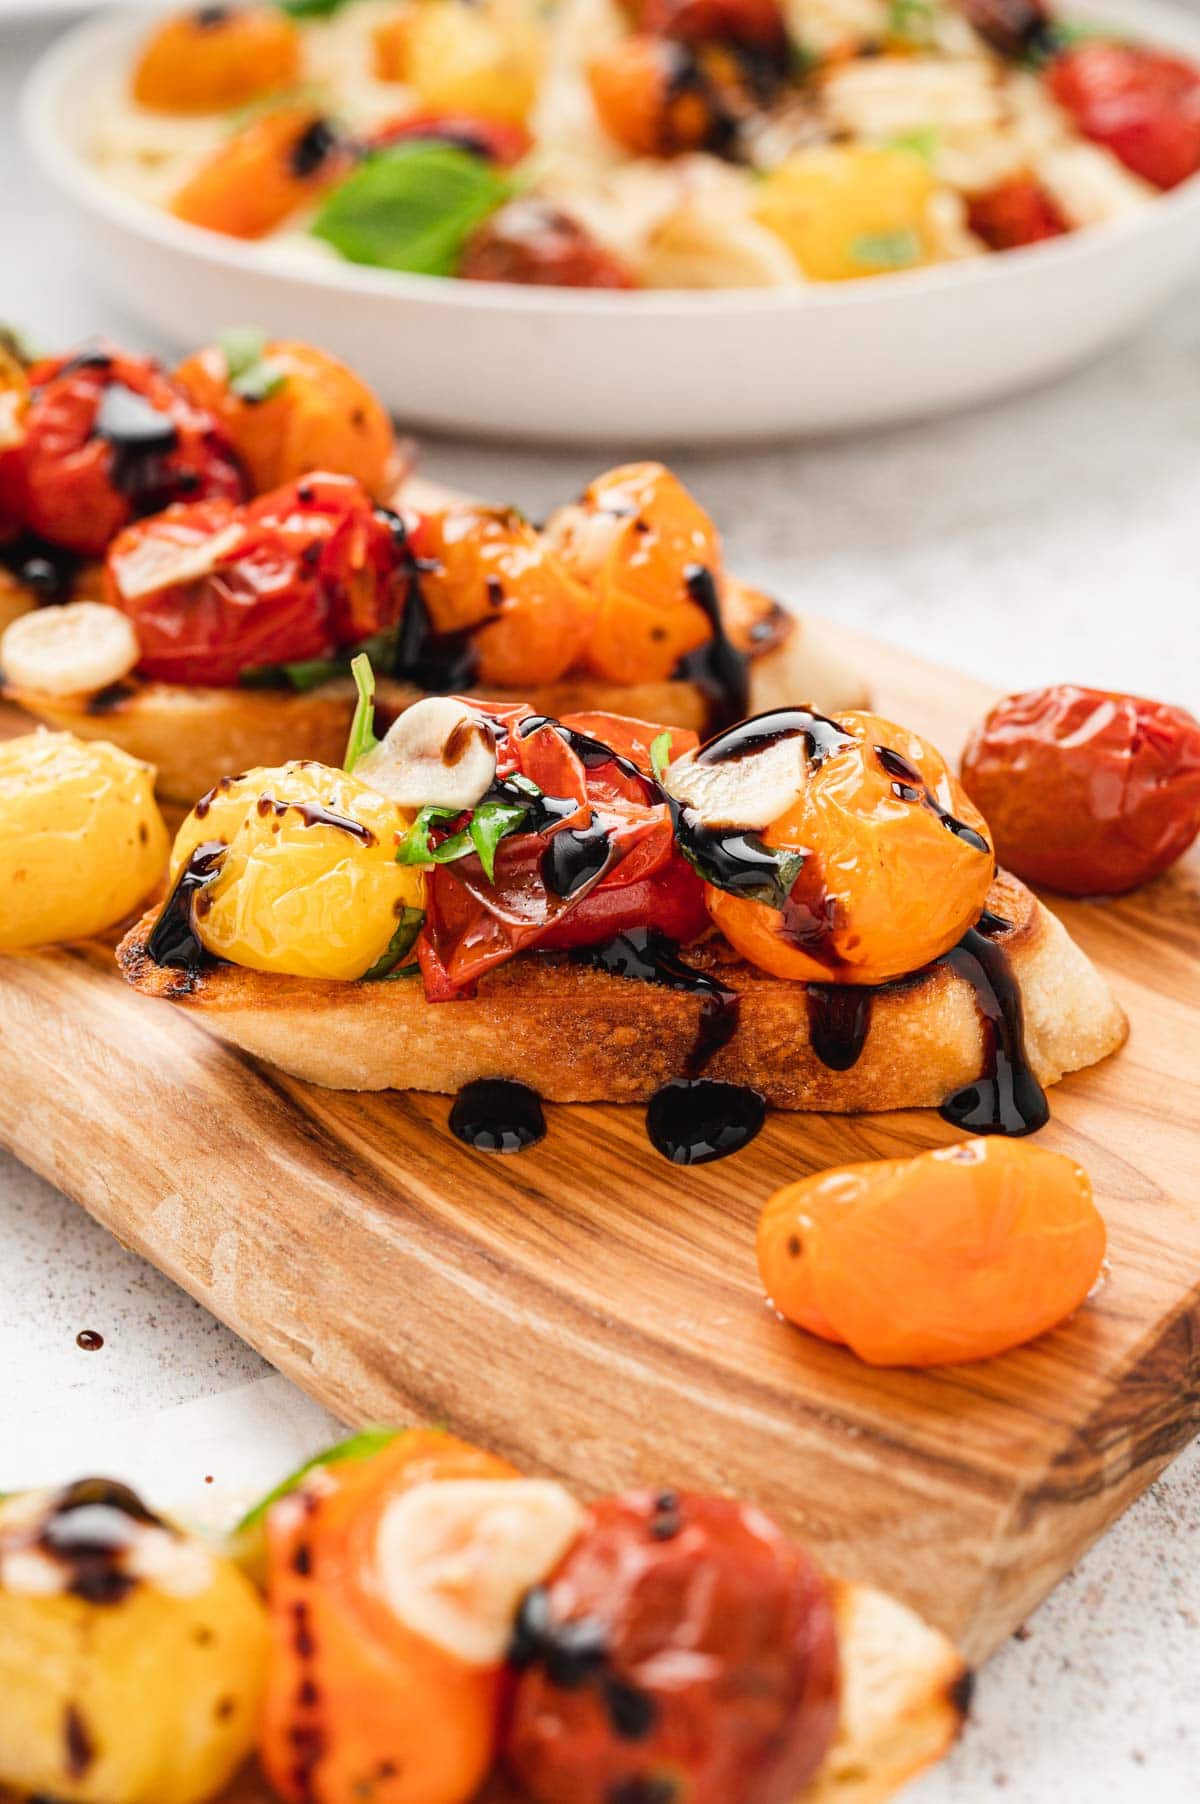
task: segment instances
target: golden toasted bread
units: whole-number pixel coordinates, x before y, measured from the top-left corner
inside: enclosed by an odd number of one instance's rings
[[[146,947],[157,913],[151,910],[121,943],[117,956],[127,979],[140,991],[182,1004],[217,1035],[293,1075],[329,1088],[354,1090],[407,1089],[452,1093],[480,1077],[514,1077],[556,1102],[642,1102],[688,1068],[701,1028],[702,997],[576,964],[563,954],[524,954],[484,976],[473,998],[430,1004],[417,980],[348,983],[267,975],[220,963],[193,974],[156,966]],[[706,1075],[753,1087],[774,1107],[839,1113],[937,1105],[979,1076],[986,1057],[985,1034],[972,985],[942,962],[872,993],[871,1017],[861,1055],[849,1070],[832,1070],[813,1050],[806,988],[746,965],[716,936],[687,954],[688,962],[738,992],[738,1031],[705,1067]],[[1001,873],[989,896],[989,907],[1013,925],[999,937],[1023,999],[1028,1060],[1043,1085],[1096,1061],[1123,1044],[1127,1023],[1103,980],[1059,923],[1015,878]]]

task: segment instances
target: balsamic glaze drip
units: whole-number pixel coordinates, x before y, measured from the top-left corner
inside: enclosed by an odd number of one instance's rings
[[[737,1152],[752,1141],[764,1125],[766,1101],[755,1089],[705,1078],[675,1079],[658,1091],[648,1106],[646,1120],[648,1136],[658,1152],[674,1164],[689,1165],[711,1162]]]
[[[611,764],[630,780],[640,785],[648,803],[669,802],[669,799],[656,780],[630,759],[602,742],[567,726],[550,716],[533,715],[521,721],[516,729],[521,740],[546,727],[554,731],[574,753],[587,771],[595,770]]]
[[[724,624],[716,582],[710,569],[702,565],[692,565],[684,572],[688,593],[705,614],[711,629],[711,637],[701,646],[680,660],[673,675],[678,679],[695,683],[705,695],[708,705],[710,730],[721,731],[744,717],[749,710],[749,660],[729,640]]]
[[[67,1592],[90,1603],[105,1606],[120,1603],[135,1588],[138,1579],[126,1569],[125,1558],[140,1526],[162,1526],[160,1519],[151,1513],[133,1491],[113,1481],[98,1478],[81,1480],[60,1492],[41,1526],[37,1541],[38,1550],[64,1568]]]
[[[636,1741],[650,1735],[658,1720],[658,1707],[653,1697],[608,1671],[608,1637],[604,1622],[589,1616],[560,1623],[553,1616],[549,1593],[543,1585],[527,1591],[519,1610],[507,1656],[509,1664],[520,1671],[539,1664],[552,1687],[569,1691],[595,1686],[615,1734],[623,1740]]]
[[[680,959],[678,947],[655,928],[632,928],[600,945],[576,948],[571,954],[572,962],[618,975],[701,996],[702,1004],[696,1040],[685,1066],[686,1077],[697,1077],[709,1060],[731,1040],[738,1024],[739,1000],[737,993],[709,975],[695,970]]]
[[[128,682],[118,680],[93,693],[88,698],[84,709],[91,717],[102,717],[119,709],[136,691],[135,686]]]
[[[179,432],[169,414],[161,411],[124,383],[114,381],[104,388],[95,416],[94,435],[105,440],[112,449],[110,476],[114,487],[140,510],[150,511],[165,492],[163,459],[178,447]]]
[[[182,869],[147,941],[147,955],[159,967],[183,970],[193,975],[213,962],[196,933],[195,912],[198,899],[219,875],[227,848],[224,841],[211,841],[197,846]]]
[[[552,836],[540,861],[540,873],[543,884],[550,893],[564,899],[569,899],[601,877],[610,862],[612,848],[610,835],[593,810],[585,827],[560,831]]]
[[[1048,16],[1043,0],[962,0],[962,8],[970,23],[993,48],[1008,58],[1023,62],[1033,57],[1052,57],[1064,47],[1053,19]]]
[[[1046,1095],[1029,1064],[1025,1047],[1021,995],[1007,953],[987,935],[997,917],[989,917],[987,924],[968,931],[960,943],[943,956],[942,962],[972,985],[984,1033],[985,1063],[980,1079],[957,1090],[942,1103],[940,1113],[948,1122],[972,1134],[1022,1136],[1038,1131],[1050,1118]]]
[[[376,508],[377,516],[388,526],[403,560],[408,586],[404,610],[396,640],[392,674],[432,694],[470,689],[474,678],[476,659],[470,631],[438,633],[421,589],[421,576],[431,567],[414,555],[403,518],[387,508]]]
[[[478,1151],[501,1153],[517,1152],[540,1141],[545,1136],[546,1126],[541,1100],[536,1091],[521,1083],[505,1079],[483,1079],[470,1083],[459,1092],[452,1107],[449,1120],[450,1129],[460,1141]]]
[[[841,1072],[851,1069],[858,1061],[864,1048],[871,1021],[874,991],[871,987],[847,984],[810,984],[805,989],[811,1047],[815,1055],[829,1069]]]
[[[893,792],[898,798],[907,802],[919,802],[937,817],[943,826],[956,837],[975,850],[991,856],[992,848],[979,832],[954,816],[941,804],[920,772],[905,758],[891,748],[875,746],[875,753],[884,771],[893,778]]]
[[[33,593],[39,605],[61,604],[70,600],[83,561],[78,555],[43,540],[31,533],[24,533],[0,546],[0,564]]]
[[[101,1350],[105,1344],[103,1336],[98,1332],[88,1329],[83,1329],[76,1335],[76,1344],[79,1349],[90,1352]]]
[[[279,819],[291,812],[298,814],[307,827],[326,826],[345,832],[366,848],[377,844],[376,836],[368,827],[354,819],[337,813],[316,802],[284,801],[263,793],[257,800],[256,809],[261,817],[273,812]]]
[[[322,118],[314,121],[306,127],[292,145],[288,159],[292,174],[299,180],[306,180],[318,173],[340,145],[339,134],[330,120]]]
[[[738,722],[708,742],[696,755],[696,761],[707,766],[741,761],[786,740],[799,737],[804,738],[807,760],[817,769],[831,756],[858,743],[839,723],[807,707],[791,707],[767,712]]]
[[[86,1774],[94,1763],[96,1751],[89,1728],[78,1706],[69,1701],[64,1707],[63,1726],[64,1770],[72,1778],[78,1780]]]

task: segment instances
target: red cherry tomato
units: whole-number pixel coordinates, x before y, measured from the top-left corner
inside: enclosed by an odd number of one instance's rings
[[[598,289],[631,289],[637,284],[616,255],[603,246],[579,222],[538,199],[526,198],[510,201],[474,232],[465,249],[457,275],[467,280]]]
[[[688,42],[724,42],[777,50],[787,45],[787,31],[783,12],[776,0],[642,0],[637,20],[637,30]]]
[[[128,522],[182,500],[242,499],[246,491],[243,474],[216,417],[198,405],[152,361],[101,347],[75,357],[37,363],[30,373],[31,399],[24,421],[24,443],[4,457],[3,489],[26,529],[83,557],[98,557]]]
[[[1121,894],[1153,879],[1183,854],[1200,830],[1200,721],[1184,709],[1121,694],[1061,685],[1012,697],[996,706],[969,741],[962,763],[962,784],[988,820],[999,861],[1025,879],[1073,895]]]
[[[354,479],[319,473],[271,493],[240,509],[218,502],[181,506],[126,530],[112,546],[105,567],[105,596],[134,620],[141,648],[140,673],[153,680],[216,686],[236,683],[244,671],[256,666],[326,657],[396,623],[402,612],[408,584],[408,566],[403,536]]]
[[[579,1538],[545,1586],[528,1595],[519,1619],[513,1658],[520,1671],[506,1741],[506,1762],[535,1804],[613,1804],[613,1800],[675,1800],[679,1804],[791,1804],[822,1763],[837,1725],[839,1682],[836,1630],[828,1586],[809,1560],[764,1513],[725,1499],[642,1491],[596,1503]]]
[[[422,113],[387,121],[373,129],[365,138],[368,149],[379,150],[404,142],[429,140],[452,145],[504,168],[515,166],[532,149],[533,140],[529,132],[519,124],[464,114]]]
[[[1009,179],[970,200],[968,210],[969,228],[995,252],[1033,244],[1067,233],[1069,227],[1052,196],[1032,177],[1017,176]]]
[[[429,1000],[448,1000],[520,951],[538,948],[563,950],[600,943],[634,927],[651,926],[676,943],[689,944],[705,932],[708,924],[701,883],[677,850],[669,810],[633,770],[566,741],[551,721],[529,730],[532,712],[471,703],[505,728],[498,747],[497,780],[518,774],[533,782],[547,799],[553,819],[533,818],[534,831],[516,832],[500,842],[491,881],[475,855],[432,868],[427,880],[426,921],[417,949]],[[650,773],[649,748],[659,728],[604,715],[566,716],[560,725]],[[697,743],[693,733],[672,729],[672,751],[677,757]]]
[[[1162,189],[1173,188],[1200,170],[1200,71],[1181,58],[1133,46],[1087,41],[1061,55],[1051,66],[1047,79],[1053,96],[1088,137],[1110,149],[1130,170]]]

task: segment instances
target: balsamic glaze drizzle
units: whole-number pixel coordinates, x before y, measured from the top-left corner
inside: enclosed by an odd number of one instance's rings
[[[214,961],[196,934],[195,919],[197,905],[203,893],[219,876],[228,847],[224,841],[214,840],[197,846],[183,867],[148,939],[146,948],[149,958],[160,967],[183,970],[193,976]]]
[[[173,419],[123,382],[110,382],[103,390],[95,416],[93,434],[109,443],[112,453],[110,476],[114,487],[141,511],[151,511],[161,500],[165,489],[163,460],[178,447],[179,431]]]
[[[738,722],[709,741],[696,755],[696,761],[707,766],[741,761],[783,741],[798,737],[804,738],[807,760],[817,769],[832,755],[855,746],[858,742],[838,722],[804,706],[773,710]]]
[[[151,1513],[133,1491],[113,1481],[97,1478],[80,1480],[58,1493],[38,1532],[37,1549],[63,1569],[68,1593],[95,1605],[108,1606],[120,1603],[136,1586],[138,1579],[126,1568],[126,1555],[134,1540],[138,1526],[162,1526],[160,1519]]]
[[[341,815],[316,802],[292,801],[281,800],[266,794],[260,794],[255,809],[261,817],[273,812],[280,819],[289,812],[297,813],[307,827],[327,826],[345,832],[366,848],[378,843],[373,831],[353,818]]]
[[[560,831],[551,837],[540,861],[540,875],[547,890],[566,901],[602,877],[612,856],[611,837],[593,810],[585,827]]]
[[[749,1087],[706,1078],[678,1078],[668,1083],[651,1099],[646,1116],[647,1134],[656,1150],[673,1164],[690,1165],[712,1162],[740,1150],[756,1137],[765,1122],[766,1104],[761,1094]]]
[[[811,1047],[817,1058],[829,1069],[842,1072],[853,1068],[862,1054],[869,1030],[875,991],[869,986],[815,983],[807,985],[805,995]]]
[[[77,555],[41,539],[31,533],[23,533],[17,537],[0,545],[0,565],[11,573],[16,580],[32,591],[39,605],[55,605],[70,601],[83,560]]]
[[[696,563],[685,571],[686,586],[692,599],[704,612],[711,630],[711,637],[701,646],[680,660],[673,675],[678,679],[695,683],[705,695],[708,705],[710,731],[721,731],[744,717],[749,710],[749,660],[729,640],[724,624],[717,585],[712,570]]]
[[[591,1686],[597,1690],[615,1734],[623,1740],[638,1741],[650,1734],[658,1721],[658,1708],[653,1696],[608,1671],[608,1636],[605,1624],[593,1616],[559,1623],[553,1616],[549,1593],[544,1586],[535,1586],[522,1599],[507,1655],[508,1663],[519,1672],[540,1664],[551,1686],[569,1691]]]
[[[944,808],[921,773],[905,758],[891,748],[875,746],[875,754],[885,772],[893,778],[893,793],[900,799],[907,802],[919,802],[937,817],[943,826],[955,836],[973,849],[991,856],[992,848],[978,831],[961,821]]]
[[[714,1055],[732,1039],[738,1025],[739,995],[713,977],[689,967],[679,956],[679,948],[656,928],[633,928],[600,945],[576,948],[571,954],[572,962],[621,976],[700,996],[702,1003],[696,1039],[683,1070],[686,1078],[696,1078]]]
[[[392,674],[430,693],[445,693],[470,689],[474,678],[476,658],[470,630],[444,634],[436,629],[421,587],[421,576],[431,567],[414,554],[403,518],[390,509],[378,508],[376,514],[388,527],[401,556],[407,580],[407,594],[396,642]]]
[[[478,1151],[500,1153],[517,1152],[544,1139],[546,1127],[541,1099],[532,1088],[516,1081],[504,1079],[481,1079],[467,1085],[457,1094],[448,1120],[451,1130],[460,1141]]]
[[[1020,991],[1005,950],[979,928],[969,930],[961,942],[940,960],[972,985],[984,1034],[985,1060],[981,1078],[957,1090],[942,1103],[940,1113],[948,1122],[972,1134],[1024,1136],[1044,1127],[1050,1115],[1046,1094],[1029,1064],[1024,1042],[1023,1013]]]

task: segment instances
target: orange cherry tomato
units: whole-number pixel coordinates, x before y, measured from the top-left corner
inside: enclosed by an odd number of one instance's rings
[[[722,561],[721,541],[713,522],[677,478],[661,464],[649,462],[618,467],[592,482],[576,505],[559,511],[546,531],[558,555],[590,593],[595,609],[584,656],[589,670],[614,683],[652,682],[671,676],[682,658],[712,637],[709,619],[689,589],[689,580],[702,570],[719,579]]]
[[[29,395],[20,412],[18,442],[0,457],[0,488],[4,508],[26,530],[82,557],[101,557],[112,538],[133,519],[162,509],[179,500],[240,500],[245,492],[245,480],[216,417],[197,403],[154,362],[102,344],[69,357],[36,363],[28,373]]]
[[[397,446],[390,417],[373,393],[353,371],[331,355],[300,341],[276,340],[266,342],[262,358],[279,382],[263,399],[244,399],[231,386],[226,353],[219,344],[207,347],[186,360],[175,373],[178,384],[218,419],[234,446],[255,492],[260,494],[319,469],[356,478],[380,503],[388,500],[395,489],[398,471]]]
[[[724,1498],[646,1491],[601,1500],[590,1510],[588,1523],[547,1584],[526,1596],[512,1653],[520,1670],[505,1753],[523,1791],[537,1804],[612,1804],[675,1800],[682,1804],[791,1804],[821,1764],[837,1728],[839,1683],[837,1636],[828,1584],[813,1564],[763,1512]]]
[[[587,79],[599,120],[612,139],[636,156],[667,157],[713,145],[720,137],[725,123],[706,82],[692,72],[692,54],[673,40],[646,34],[622,38],[588,62]]]
[[[421,579],[421,593],[439,634],[472,633],[478,682],[512,689],[556,680],[574,663],[582,648],[591,610],[588,595],[532,526],[516,510],[459,504],[423,517],[423,545],[430,567]]]
[[[300,74],[301,50],[298,28],[282,9],[271,6],[237,6],[205,5],[168,18],[151,34],[138,59],[133,78],[133,95],[140,106],[171,113],[191,114],[226,111],[295,84]]]
[[[986,1138],[901,1159],[851,1165],[815,1174],[776,1193],[760,1219],[757,1246],[760,1275],[770,1298],[786,1319],[822,1338],[847,1345],[863,1360],[877,1366],[932,1366],[990,1358],[1035,1338],[1061,1322],[1082,1303],[1100,1276],[1107,1236],[1086,1172],[1072,1160],[1021,1141]]]
[[[284,105],[249,123],[221,145],[181,187],[171,202],[171,213],[188,223],[243,239],[258,239],[272,232],[302,207],[312,202],[350,168],[350,153],[331,123],[311,106]]]
[[[503,1668],[469,1665],[408,1628],[390,1609],[374,1578],[374,1549],[382,1515],[396,1495],[432,1480],[510,1480],[520,1476],[506,1463],[438,1431],[408,1431],[368,1459],[325,1466],[270,1510],[267,1522],[271,1654],[261,1733],[261,1759],[271,1785],[288,1804],[423,1804],[468,1804],[493,1763]]]
[[[952,947],[981,914],[995,870],[985,822],[937,750],[917,735],[872,713],[848,712],[837,720],[851,743],[811,765],[794,805],[760,833],[765,844],[808,854],[784,910],[709,886],[705,895],[714,922],[745,959],[779,977],[807,982],[880,984],[924,967]]]
[[[989,819],[999,858],[1022,878],[1073,895],[1121,894],[1155,878],[1184,853],[1200,831],[1200,722],[1187,710],[1120,693],[1059,685],[1007,698],[992,711],[968,743],[961,766],[964,786]]]

